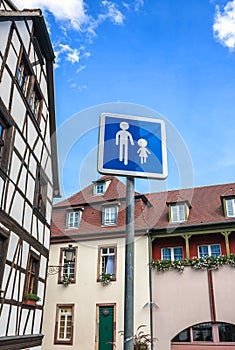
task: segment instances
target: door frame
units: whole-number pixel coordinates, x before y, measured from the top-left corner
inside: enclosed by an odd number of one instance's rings
[[[113,342],[116,343],[116,303],[99,303],[97,304],[96,305],[96,323],[95,340],[95,350],[98,350],[99,342],[99,311],[100,307],[113,307]]]

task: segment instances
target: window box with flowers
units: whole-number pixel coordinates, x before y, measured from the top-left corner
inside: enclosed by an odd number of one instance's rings
[[[99,280],[102,285],[105,286],[109,285],[111,282],[111,280],[113,276],[111,274],[107,273],[102,273],[100,276]]]
[[[62,281],[63,285],[66,287],[72,282],[72,278],[67,274],[63,274]]]
[[[208,256],[200,258],[196,257],[194,257],[190,259],[185,259],[172,261],[170,260],[158,260],[152,261],[152,268],[158,271],[158,272],[162,272],[170,270],[176,270],[180,272],[184,271],[185,266],[191,266],[193,269],[198,270],[203,270],[208,269],[213,270],[217,270],[224,265],[228,265],[232,267],[235,267],[235,254],[231,254],[230,256],[224,256],[222,255],[217,257],[213,256]]]

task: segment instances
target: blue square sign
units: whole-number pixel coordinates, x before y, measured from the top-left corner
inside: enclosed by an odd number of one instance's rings
[[[166,140],[165,123],[161,120],[152,118],[106,113],[102,113],[100,117],[99,142],[98,155],[98,171],[103,174],[151,178],[159,179],[163,179],[167,177],[167,163]]]

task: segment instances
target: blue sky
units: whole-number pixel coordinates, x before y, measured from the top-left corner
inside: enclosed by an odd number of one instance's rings
[[[74,0],[59,2],[55,0],[16,0],[16,5],[20,8],[42,8],[49,29],[52,42],[57,56],[55,74],[56,105],[62,193],[66,197],[76,192],[97,178],[96,166],[99,114],[105,112],[131,114],[156,117],[160,114],[167,123],[167,133],[169,172],[167,180],[137,180],[136,185],[137,190],[145,192],[182,187],[209,185],[234,181],[235,167],[235,128],[234,124],[235,96],[235,1],[219,0],[134,0],[114,1]]]

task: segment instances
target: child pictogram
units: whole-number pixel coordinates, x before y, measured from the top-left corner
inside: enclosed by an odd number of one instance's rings
[[[146,148],[147,144],[147,141],[146,140],[141,138],[141,139],[138,140],[138,144],[140,147],[137,152],[138,153],[140,158],[141,164],[146,163],[148,156],[148,154],[151,154],[149,150]]]
[[[126,122],[121,122],[120,125],[121,130],[116,133],[116,143],[117,147],[119,144],[119,161],[124,161],[124,165],[127,165],[128,163],[128,151],[129,141],[132,146],[134,145],[134,143],[133,138],[130,132],[126,130],[130,129],[129,128],[129,124]],[[123,155],[124,152],[124,157]]]

